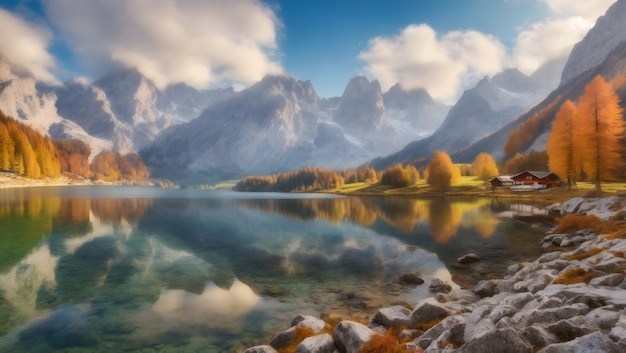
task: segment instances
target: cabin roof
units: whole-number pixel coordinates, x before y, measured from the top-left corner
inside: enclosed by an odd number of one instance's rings
[[[512,182],[514,181],[511,176],[505,175],[501,175],[503,176],[497,176],[489,180],[489,182],[496,180],[498,180],[502,182]]]
[[[551,172],[552,171],[524,171],[511,176],[512,180],[513,179],[523,174],[527,173],[532,175],[539,179],[543,179],[555,173]]]

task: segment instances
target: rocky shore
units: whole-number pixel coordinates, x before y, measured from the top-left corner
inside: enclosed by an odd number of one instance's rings
[[[509,266],[507,276],[501,279],[480,281],[472,290],[462,289],[449,291],[445,283],[431,283],[432,297],[422,300],[413,307],[399,305],[379,309],[367,322],[361,323],[347,320],[298,316],[291,323],[291,327],[277,335],[269,344],[248,348],[244,353],[294,352],[298,353],[419,352],[507,353],[626,352],[626,222],[626,196],[593,199],[575,198],[564,203],[549,206],[550,210],[564,214],[592,215],[612,224],[616,230],[608,233],[586,229],[579,229],[561,234],[548,234],[542,241],[542,247],[546,252],[535,261]]]

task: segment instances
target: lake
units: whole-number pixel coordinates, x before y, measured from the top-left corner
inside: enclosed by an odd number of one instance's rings
[[[428,282],[434,277],[469,287],[481,279],[504,276],[508,265],[536,258],[542,252],[539,244],[550,218],[533,204],[486,198],[337,197],[317,194],[258,194],[200,190],[165,190],[141,187],[73,187],[0,189],[0,352],[238,352],[253,344],[266,343],[271,336],[284,329],[295,315],[333,313],[345,318],[365,319],[381,306],[414,302],[429,295]],[[397,278],[405,273],[419,273],[427,282],[420,286],[402,285]],[[456,263],[457,258],[470,252],[478,254],[483,260],[468,267]]]

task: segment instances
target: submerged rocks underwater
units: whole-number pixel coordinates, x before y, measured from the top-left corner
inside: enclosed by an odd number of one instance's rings
[[[509,266],[506,277],[481,281],[471,290],[455,289],[448,293],[438,293],[417,303],[415,307],[399,306],[381,308],[365,323],[337,319],[327,322],[311,317],[292,322],[291,328],[279,334],[270,344],[248,348],[244,353],[294,352],[298,353],[341,352],[351,353],[380,351],[391,352],[505,352],[509,353],[612,352],[626,352],[626,241],[623,229],[610,233],[578,230],[562,234],[548,234],[541,242],[545,253],[536,260]],[[552,205],[548,209],[562,214],[575,213],[591,215],[618,223],[626,221],[626,196],[594,199],[575,198],[561,205]],[[293,333],[306,326],[308,334],[299,337]]]

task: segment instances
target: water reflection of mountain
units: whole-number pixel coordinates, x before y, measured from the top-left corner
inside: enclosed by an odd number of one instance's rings
[[[370,227],[383,235],[391,235],[405,242],[437,254],[446,265],[458,283],[471,285],[484,278],[499,277],[505,274],[508,265],[532,258],[540,253],[539,241],[545,230],[517,220],[545,222],[549,220],[541,210],[535,206],[509,202],[491,198],[445,198],[419,199],[399,197],[349,197],[344,199],[330,200],[256,200],[244,203],[243,207],[274,213],[298,219],[321,219],[335,223],[347,221]],[[471,267],[462,266],[456,262],[457,258],[470,252],[475,252],[486,260]],[[530,211],[541,218],[527,216]]]
[[[37,196],[24,189],[1,190],[0,197],[0,223],[2,227],[0,234],[0,243],[4,244],[0,248],[0,272],[9,268],[17,263],[33,249],[44,237],[51,235],[54,243],[54,237],[80,237],[93,230],[91,215],[103,221],[120,225],[127,224],[135,224],[142,218],[145,211],[153,201],[149,199],[105,199],[63,198],[59,196]]]
[[[189,343],[189,337],[206,337],[208,330],[216,337],[239,337],[243,331],[261,337],[276,329],[267,325],[268,315],[257,308],[261,294],[282,297],[289,301],[292,308],[315,308],[320,311],[334,307],[344,291],[374,293],[357,300],[347,309],[359,312],[391,303],[385,293],[390,292],[397,302],[400,285],[395,283],[397,274],[410,269],[420,269],[427,275],[442,272],[443,266],[435,256],[420,249],[409,249],[401,242],[347,222],[339,225],[310,218],[303,222],[271,213],[247,209],[245,201],[200,199],[109,200],[80,198],[71,199],[55,197],[13,199],[14,208],[6,208],[2,214],[10,228],[19,226],[20,222],[36,217],[43,226],[33,242],[24,247],[20,259],[0,275],[0,334],[9,338],[0,340],[0,350],[38,351],[47,345],[60,350],[76,347],[100,347],[104,342],[113,345],[116,350],[137,350],[158,344],[184,345]],[[34,317],[23,329],[17,329],[24,319]],[[227,341],[217,351],[230,351]],[[212,320],[192,315],[198,313],[206,314]],[[11,241],[20,238],[17,232]]]

